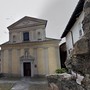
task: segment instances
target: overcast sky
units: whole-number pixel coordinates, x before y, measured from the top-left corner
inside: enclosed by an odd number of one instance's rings
[[[39,18],[48,20],[48,23],[46,29],[46,33],[47,37],[60,39],[60,37],[62,34],[72,14],[77,4],[78,0],[0,0],[0,44],[1,44],[9,40],[9,37],[7,27],[16,21],[20,19],[25,16],[27,16]]]

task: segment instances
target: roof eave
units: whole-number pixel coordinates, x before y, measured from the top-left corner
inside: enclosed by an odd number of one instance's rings
[[[64,38],[68,33],[76,21],[77,17],[79,17],[83,9],[83,7],[85,0],[79,0],[79,1],[70,19],[61,37],[62,38]]]

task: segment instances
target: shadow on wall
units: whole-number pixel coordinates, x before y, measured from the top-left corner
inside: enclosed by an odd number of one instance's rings
[[[64,44],[61,44],[59,48],[60,52],[60,56],[61,64],[61,68],[66,68],[65,63],[67,57],[66,44],[67,43],[62,43]]]

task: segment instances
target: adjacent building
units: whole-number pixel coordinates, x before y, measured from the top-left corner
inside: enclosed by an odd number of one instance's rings
[[[82,22],[84,18],[84,13],[83,8],[85,0],[79,0],[78,4],[75,9],[66,27],[61,37],[62,38],[66,37],[64,38],[66,38],[66,42],[67,54],[67,58],[70,58],[71,53],[73,49],[74,44],[80,39],[81,39],[84,34],[82,24]]]
[[[76,78],[77,76],[76,82],[79,84],[81,84],[82,79],[83,81],[84,76],[80,75],[82,74],[76,73],[72,70],[71,69],[71,63],[72,51],[74,48],[75,43],[83,37],[84,35],[83,29],[83,25],[81,24],[83,24],[84,14],[85,13],[83,9],[85,1],[86,0],[79,0],[79,1],[70,19],[61,37],[62,38],[66,38],[66,43],[67,57],[66,61],[64,63],[66,62],[66,67],[70,70],[71,74],[73,74]]]
[[[1,45],[1,72],[6,75],[19,76],[31,76],[31,77],[35,75],[44,75],[51,74],[55,73],[55,70],[60,67],[60,63],[59,48],[59,40],[55,39],[46,38],[45,28],[46,28],[47,21],[45,20],[29,17],[25,16],[25,17],[16,22],[8,27],[9,33],[9,41]]]

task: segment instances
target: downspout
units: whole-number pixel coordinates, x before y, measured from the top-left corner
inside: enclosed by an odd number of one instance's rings
[[[72,44],[74,48],[74,42],[73,35],[72,31],[70,31],[71,32]]]

